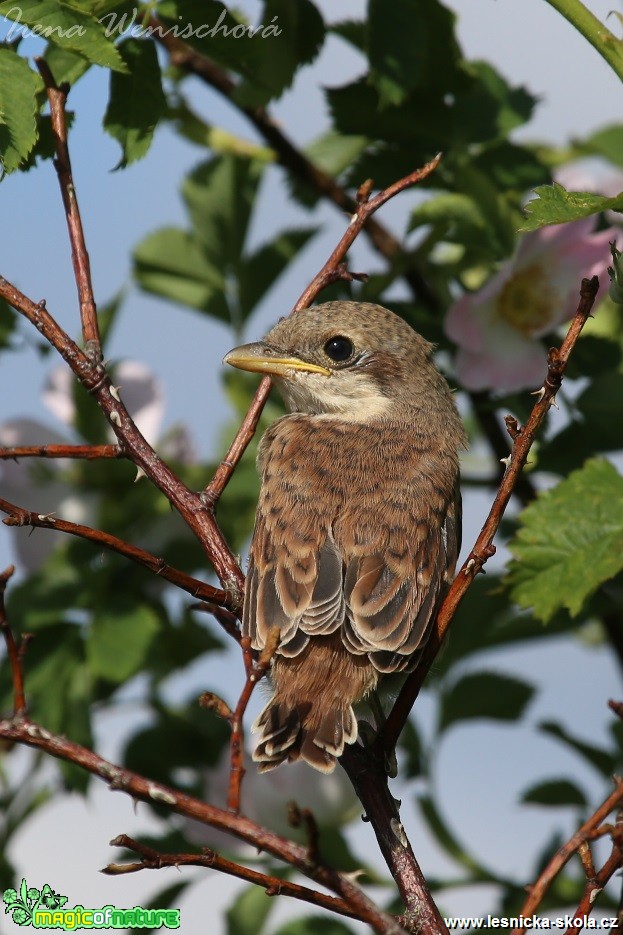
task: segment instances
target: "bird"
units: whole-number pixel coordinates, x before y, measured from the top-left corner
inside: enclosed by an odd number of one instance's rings
[[[250,550],[243,605],[242,632],[260,652],[277,626],[280,638],[269,669],[273,695],[251,728],[260,736],[253,757],[261,773],[300,759],[324,774],[332,772],[345,746],[357,742],[358,726],[354,708],[392,673],[405,673],[414,668],[430,630],[436,610],[453,577],[461,540],[461,502],[459,482],[459,450],[466,446],[465,431],[450,388],[433,361],[434,346],[395,313],[374,303],[340,300],[314,305],[279,321],[262,340],[234,348],[223,358],[226,365],[271,376],[289,411],[270,425],[259,442],[257,460],[261,483]]]

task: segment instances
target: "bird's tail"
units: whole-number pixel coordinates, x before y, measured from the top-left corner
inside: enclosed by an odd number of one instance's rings
[[[343,753],[345,745],[356,742],[358,731],[353,705],[363,698],[375,687],[378,674],[365,655],[356,656],[345,648],[339,633],[312,637],[303,651],[291,658],[277,654],[273,662],[271,676],[275,692],[273,697],[254,723],[253,730],[261,735],[253,757],[262,773],[284,763],[302,759],[319,771],[329,773],[334,770],[336,761]]]
[[[330,773],[334,770],[336,761],[343,753],[345,744],[355,743],[358,733],[357,723],[352,706],[336,706],[327,711],[312,703],[299,703],[291,706],[276,694],[263,710],[253,725],[253,731],[260,734],[259,742],[253,754],[253,760],[257,762],[259,771],[266,772],[285,762],[292,762],[302,759],[316,769],[324,773]]]

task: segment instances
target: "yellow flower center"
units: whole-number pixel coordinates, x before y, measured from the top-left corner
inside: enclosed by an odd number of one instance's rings
[[[542,330],[547,321],[552,319],[555,307],[556,298],[542,266],[536,264],[524,269],[514,275],[507,281],[498,297],[497,306],[498,316],[524,335],[530,337],[536,332]]]

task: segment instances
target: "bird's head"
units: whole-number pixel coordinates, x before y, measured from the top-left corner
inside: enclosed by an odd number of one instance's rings
[[[452,404],[448,387],[432,361],[433,346],[394,313],[376,304],[347,301],[333,301],[304,310],[281,321],[261,341],[236,347],[225,356],[224,362],[240,369],[267,374],[273,377],[290,410],[314,414],[330,414],[352,420],[365,421],[377,418],[408,418],[404,411],[428,409],[427,397],[440,393]]]

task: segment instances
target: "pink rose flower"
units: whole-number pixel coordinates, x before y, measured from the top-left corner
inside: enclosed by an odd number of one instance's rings
[[[445,332],[458,346],[455,362],[456,376],[467,390],[490,389],[509,392],[542,385],[546,372],[546,351],[540,339],[572,316],[577,306],[581,279],[598,275],[600,282],[600,295],[604,295],[610,258],[609,242],[616,239],[618,231],[611,229],[592,234],[597,218],[592,217],[574,222],[542,228],[523,236],[514,257],[507,261],[479,292],[465,294],[449,310],[444,324]]]

